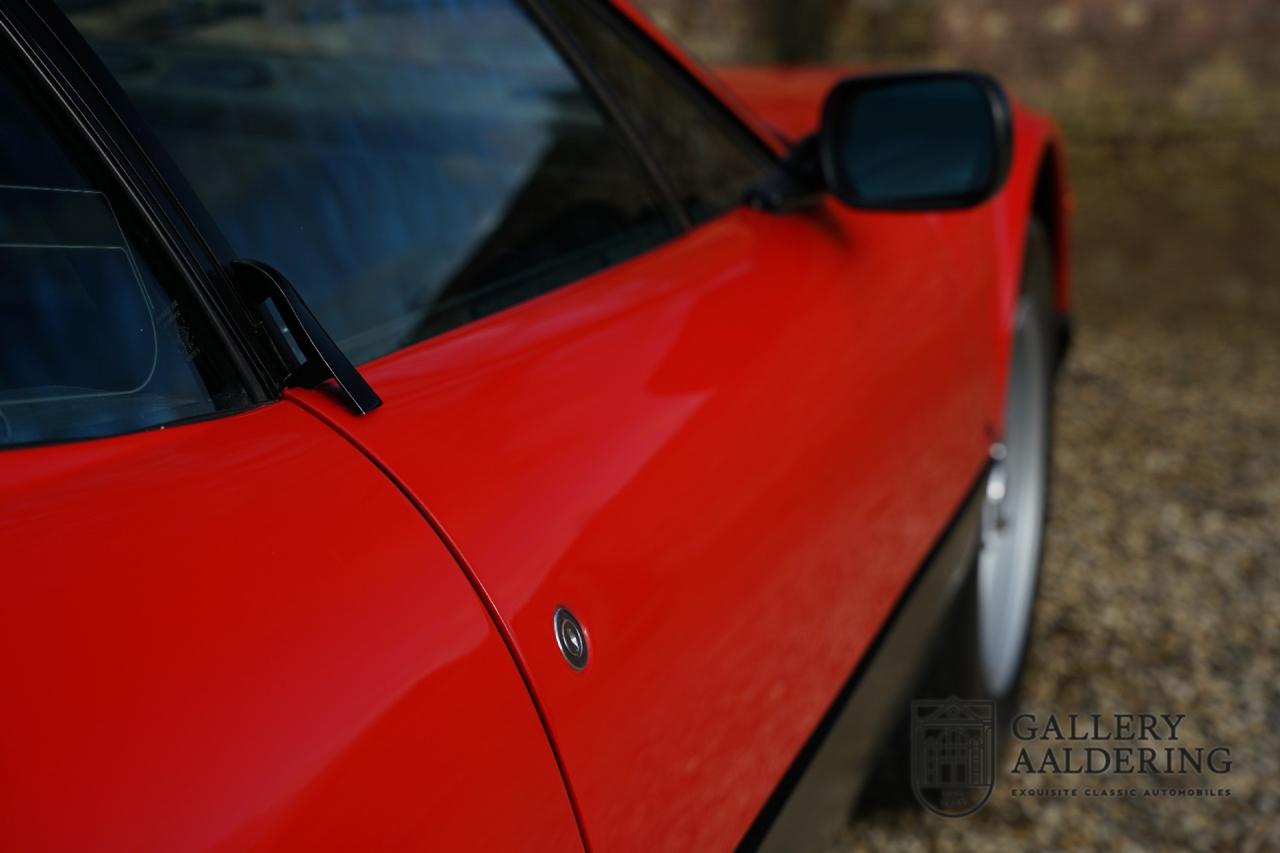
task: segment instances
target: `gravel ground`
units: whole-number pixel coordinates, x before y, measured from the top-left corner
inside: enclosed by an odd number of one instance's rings
[[[915,807],[860,816],[831,849],[980,850],[1081,848],[1251,850],[1280,849],[1280,554],[1280,230],[1280,146],[1203,139],[1160,146],[1090,142],[1074,146],[1071,172],[1077,195],[1074,249],[1078,336],[1059,385],[1051,519],[1039,608],[1024,685],[1024,710],[1041,713],[1186,713],[1180,735],[1191,745],[1231,747],[1231,773],[1175,778],[1045,776],[1037,784],[1058,787],[1227,787],[1229,798],[1013,798],[1009,757],[988,806],[969,819],[939,819]]]

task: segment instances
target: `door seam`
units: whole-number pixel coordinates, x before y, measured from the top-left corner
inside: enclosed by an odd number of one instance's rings
[[[473,588],[505,646],[526,689],[546,738],[566,793],[585,853],[591,853],[585,829],[585,824],[562,757],[551,731],[547,716],[538,698],[526,663],[518,650],[512,630],[502,617],[484,585],[467,561],[457,544],[416,494],[371,450],[341,424],[290,389],[286,389],[283,398],[317,419],[348,443],[374,466],[404,497],[430,526]]]

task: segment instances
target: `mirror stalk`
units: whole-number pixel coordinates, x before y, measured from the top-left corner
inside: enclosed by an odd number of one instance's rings
[[[756,209],[769,212],[785,213],[811,208],[818,204],[827,190],[821,167],[818,137],[816,133],[807,136],[795,143],[787,154],[771,172],[749,187],[745,195],[746,203]]]

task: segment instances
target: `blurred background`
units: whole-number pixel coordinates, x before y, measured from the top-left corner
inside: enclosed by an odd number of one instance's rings
[[[1077,339],[1059,384],[1053,501],[1040,604],[1024,687],[1026,710],[1046,713],[1186,713],[1191,742],[1231,746],[1235,766],[1227,777],[1088,780],[1088,784],[1228,786],[1230,798],[1013,799],[1003,776],[990,803],[974,817],[947,821],[916,808],[860,814],[832,849],[992,849],[1097,847],[1280,850],[1280,562],[1280,50],[1280,3],[1265,0],[638,0],[637,5],[707,65],[801,63],[976,67],[997,75],[1019,99],[1054,113],[1064,126],[1076,209],[1072,232]],[[1078,777],[1052,776],[1054,786],[1082,784]]]

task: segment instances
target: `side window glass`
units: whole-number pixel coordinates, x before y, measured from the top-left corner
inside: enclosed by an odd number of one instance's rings
[[[616,97],[672,184],[673,189],[692,221],[699,223],[720,215],[741,202],[748,187],[768,171],[774,160],[761,141],[744,127],[656,46],[605,4],[588,0],[548,0],[550,4]]]
[[[183,292],[171,291],[146,263],[137,241],[129,239],[108,193],[86,176],[19,88],[0,75],[0,447],[105,436],[203,416],[244,405],[248,399],[231,366],[221,357],[217,339]]]
[[[158,3],[153,0],[102,0],[87,4],[64,1],[72,21],[93,45],[194,188],[237,253],[269,262],[290,278],[345,353],[359,363],[615,264],[673,236],[667,213],[638,159],[516,0],[346,0],[342,2]]]

